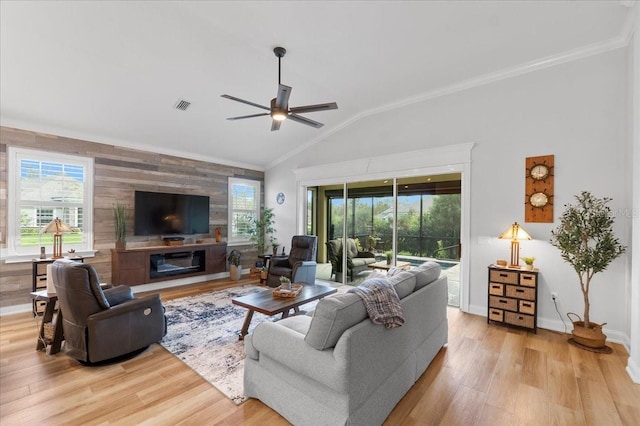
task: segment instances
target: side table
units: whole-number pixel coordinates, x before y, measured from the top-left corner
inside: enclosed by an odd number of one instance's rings
[[[39,329],[39,333],[36,348],[37,351],[44,349],[48,346],[50,355],[60,352],[62,342],[64,339],[62,321],[62,311],[59,309],[54,319],[55,306],[58,299],[56,294],[48,294],[46,290],[31,292],[30,294],[33,301],[41,301],[46,303],[45,309],[43,313]],[[47,336],[45,332],[45,326],[50,323],[53,328],[52,336]]]
[[[263,260],[264,264],[264,266],[267,270],[266,278],[263,279],[261,275],[260,282],[261,283],[266,283],[268,278],[268,270],[270,266],[270,263],[271,259],[280,258],[285,258],[288,256],[284,255],[283,255],[261,254],[263,255],[258,255],[258,258]]]

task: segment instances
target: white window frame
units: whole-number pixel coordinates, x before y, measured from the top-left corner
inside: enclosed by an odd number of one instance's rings
[[[84,171],[83,194],[83,228],[84,242],[73,246],[65,245],[63,236],[63,251],[73,247],[78,255],[87,256],[94,256],[93,244],[94,240],[93,229],[93,190],[94,162],[93,158],[52,152],[13,147],[8,147],[7,151],[8,167],[8,174],[7,178],[8,190],[7,213],[7,248],[3,252],[1,258],[7,262],[17,262],[31,260],[39,256],[40,250],[38,246],[28,247],[18,246],[19,236],[20,205],[19,198],[21,181],[20,176],[21,171],[20,162],[24,159],[70,164],[83,167]],[[46,253],[50,254],[53,246],[46,248]]]
[[[251,212],[254,213],[256,218],[260,218],[261,182],[257,180],[229,177],[228,182],[228,232],[227,239],[228,245],[239,245],[252,243],[250,238],[233,237],[232,232],[233,222],[233,215],[234,211],[233,206],[233,185],[242,185],[253,186],[255,189],[255,210]]]

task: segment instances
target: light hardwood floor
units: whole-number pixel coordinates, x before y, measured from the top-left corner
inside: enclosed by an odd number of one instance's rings
[[[386,421],[386,425],[640,425],[640,385],[632,383],[625,371],[627,354],[622,346],[613,343],[614,354],[601,355],[581,350],[567,344],[567,335],[540,329],[537,334],[487,324],[485,318],[462,313],[456,309],[449,309],[449,343],[439,353],[425,373],[394,409]],[[287,421],[257,400],[250,400],[237,407],[189,368],[159,345],[155,344],[134,359],[99,367],[82,366],[62,353],[51,355],[36,351],[36,322],[30,314],[17,314],[0,318],[0,425],[105,425],[109,424],[198,425],[287,425]],[[238,284],[226,280],[160,291],[163,301]],[[254,283],[246,278],[240,283]]]

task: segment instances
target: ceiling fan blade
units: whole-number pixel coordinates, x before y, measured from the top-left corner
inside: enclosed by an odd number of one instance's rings
[[[333,102],[332,103],[328,103],[313,105],[302,106],[289,108],[290,113],[302,113],[322,111],[338,109],[337,103]]]
[[[260,114],[255,114],[242,116],[230,117],[226,119],[228,120],[236,120],[250,118],[270,115],[270,113],[258,113]]]
[[[274,120],[272,120],[271,131],[275,131],[279,130],[281,125],[282,121]]]
[[[221,95],[221,97],[225,98],[239,102],[253,106],[270,111],[270,108],[245,100],[239,98],[224,94],[225,95]]]
[[[276,98],[276,107],[282,109],[287,109],[289,99],[292,89],[290,86],[282,85],[284,84],[279,84],[278,92]]]
[[[288,119],[304,124],[317,128],[324,126],[324,124],[304,117],[291,113],[288,117]]]

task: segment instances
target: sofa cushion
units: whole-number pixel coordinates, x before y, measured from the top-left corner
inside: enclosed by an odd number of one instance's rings
[[[412,293],[416,287],[416,277],[414,273],[410,271],[403,271],[395,275],[387,278],[389,282],[393,285],[399,298],[402,299]]]
[[[316,349],[322,350],[334,347],[344,331],[367,318],[367,313],[365,307],[360,298],[355,294],[349,293],[335,295],[321,299],[317,305],[308,331],[305,337],[305,342]]]
[[[441,266],[437,263],[433,261],[427,261],[412,270],[415,274],[416,278],[416,285],[415,289],[416,291],[439,278],[441,273]]]

